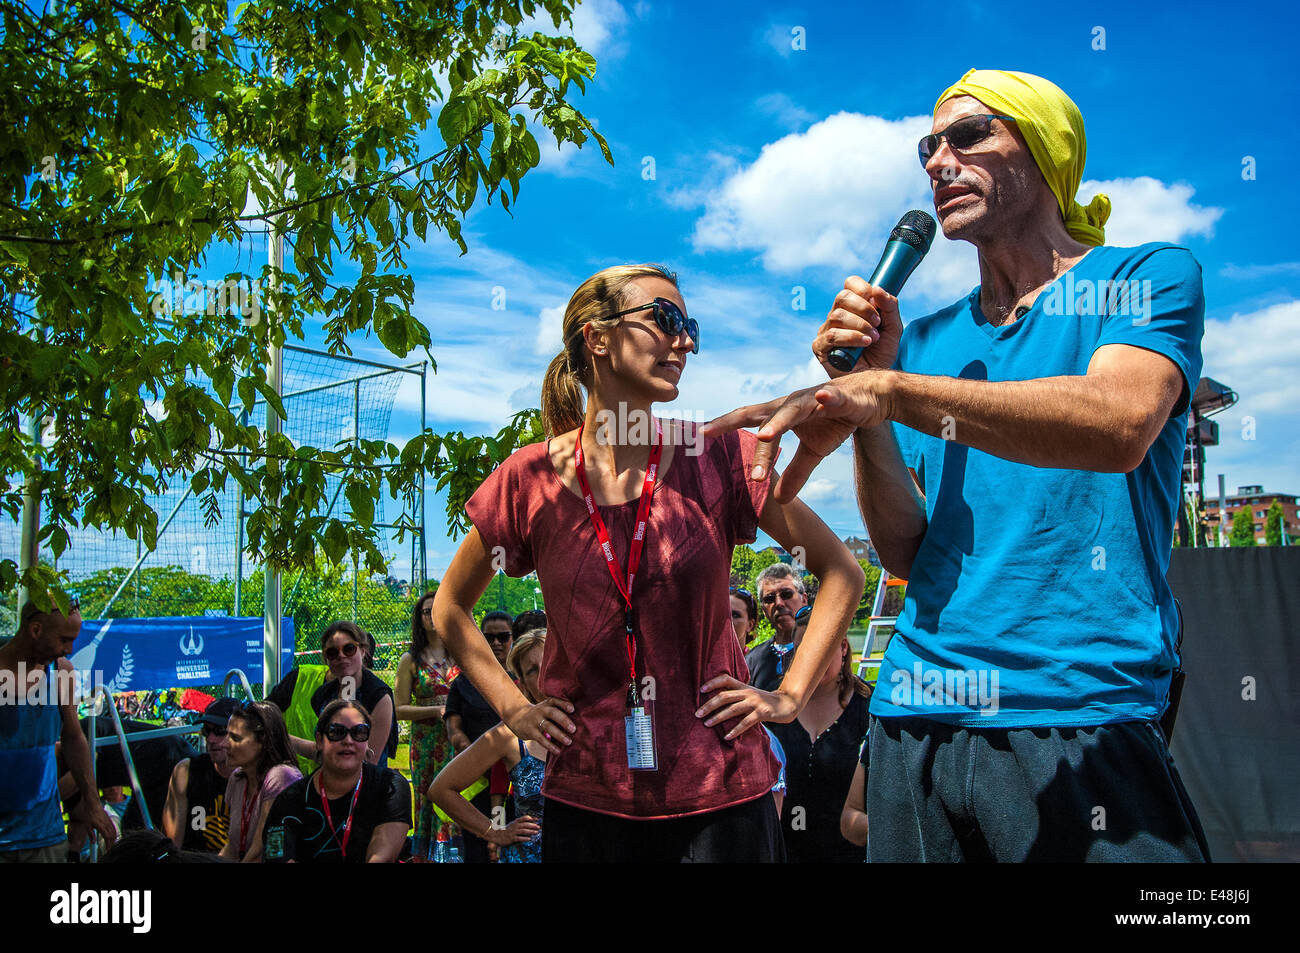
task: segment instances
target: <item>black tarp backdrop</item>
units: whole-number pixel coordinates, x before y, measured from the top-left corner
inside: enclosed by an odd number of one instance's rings
[[[1254,548],[1175,549],[1167,578],[1184,614],[1183,664],[1187,677],[1171,745],[1173,757],[1203,824],[1214,861],[1300,861],[1300,547],[1258,547]]]

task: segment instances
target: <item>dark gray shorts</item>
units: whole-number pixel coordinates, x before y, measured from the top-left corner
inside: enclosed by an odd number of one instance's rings
[[[866,802],[869,821],[868,860],[874,862],[928,862],[997,861],[1019,862],[1207,862],[1210,858],[1204,833],[1157,724],[1140,722],[1065,728],[966,729],[915,717],[872,719],[869,735],[870,759]]]

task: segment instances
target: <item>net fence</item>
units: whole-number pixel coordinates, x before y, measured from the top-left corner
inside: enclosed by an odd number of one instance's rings
[[[57,561],[47,549],[41,552],[41,560],[68,572],[72,590],[80,597],[84,618],[232,615],[259,616],[264,608],[262,568],[240,555],[242,517],[256,508],[257,501],[241,499],[233,480],[215,497],[222,518],[209,526],[200,497],[191,492],[188,473],[172,477],[165,492],[145,497],[158,516],[159,534],[152,552],[123,534],[70,528],[70,545]],[[381,530],[381,548],[389,565],[400,564],[404,570],[381,578],[346,567],[309,573],[286,572],[281,579],[283,614],[294,618],[297,659],[319,662],[319,634],[334,621],[350,619],[374,635],[379,645],[374,668],[382,676],[394,669],[409,635],[411,603],[423,590],[423,544],[420,533],[408,534],[400,544],[391,528]],[[282,432],[295,444],[329,448],[354,440],[388,440],[394,405],[401,382],[408,374],[423,377],[424,364],[398,367],[297,347],[283,349],[282,395],[286,414]],[[346,520],[351,514],[339,473],[327,476],[325,496],[328,516]],[[0,524],[0,557],[19,558],[21,526],[6,520]],[[18,592],[9,596],[0,622],[9,633],[15,629]],[[260,400],[247,415],[246,424],[265,428],[267,404]],[[382,497],[374,513],[377,526],[387,524]],[[212,394],[210,381],[195,380]]]

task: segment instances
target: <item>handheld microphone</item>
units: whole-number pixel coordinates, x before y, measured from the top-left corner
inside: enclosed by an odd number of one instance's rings
[[[880,287],[896,297],[911,274],[929,250],[937,228],[935,220],[924,211],[913,210],[905,213],[891,233],[884,251],[869,280],[870,285]],[[836,369],[847,372],[852,370],[865,348],[834,348],[826,359]]]

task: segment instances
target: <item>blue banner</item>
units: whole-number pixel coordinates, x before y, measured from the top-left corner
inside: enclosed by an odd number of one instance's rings
[[[70,659],[86,689],[103,684],[112,692],[220,685],[230,669],[240,668],[254,686],[263,680],[263,618],[195,617],[162,617],[85,620]],[[281,661],[282,674],[294,666],[294,620],[285,616],[281,623],[282,640]]]

